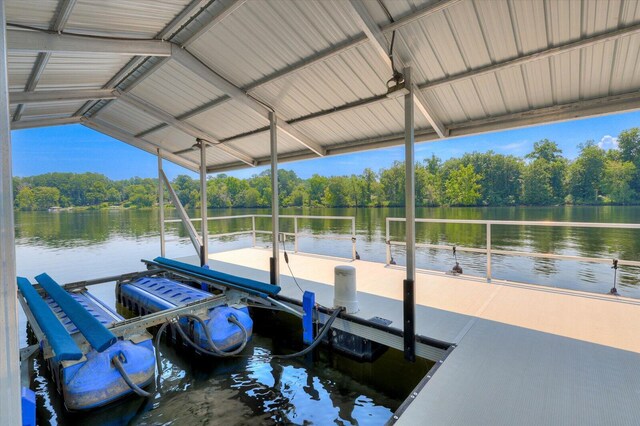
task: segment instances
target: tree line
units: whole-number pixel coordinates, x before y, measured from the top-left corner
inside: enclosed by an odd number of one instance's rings
[[[416,202],[417,206],[484,206],[582,204],[635,204],[640,202],[640,128],[633,128],[621,132],[617,139],[617,149],[605,150],[593,141],[581,143],[579,156],[572,161],[564,157],[556,142],[544,139],[535,143],[532,151],[523,158],[489,151],[485,153],[472,152],[443,162],[434,155],[415,165]],[[101,174],[48,173],[41,175],[14,179],[15,208],[23,210],[40,210],[55,206],[99,206],[122,205],[126,207],[150,207],[157,204],[157,179],[137,178],[114,181]],[[368,168],[358,175],[328,177],[317,174],[304,180],[291,170],[278,169],[279,203],[283,206],[335,207],[359,207],[404,206],[405,163],[396,162],[390,167],[376,172]],[[267,170],[248,179],[241,179],[223,174],[207,179],[207,200],[209,208],[271,207],[270,171]],[[200,198],[199,181],[182,174],[171,182],[184,207],[199,208]]]

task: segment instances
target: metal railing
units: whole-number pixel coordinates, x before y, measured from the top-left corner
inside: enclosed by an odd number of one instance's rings
[[[318,216],[296,215],[280,215],[279,217],[283,219],[293,219],[294,223],[294,232],[280,232],[279,234],[285,237],[293,237],[294,245],[294,252],[298,253],[298,242],[299,238],[304,237],[319,239],[346,240],[350,239],[352,243],[352,259],[356,260],[356,241],[355,216]],[[303,232],[299,232],[298,221],[307,219],[326,220],[349,220],[351,223],[351,235],[342,237],[333,235],[327,236]],[[270,218],[273,216],[266,214],[248,214],[246,215],[208,217],[207,221],[219,221],[251,218],[252,226],[251,230],[247,230],[232,232],[209,234],[209,238],[214,237],[220,238],[221,237],[245,235],[252,234],[252,247],[256,247],[256,234],[271,234],[272,232],[268,230],[257,229],[256,224],[256,218]],[[182,223],[182,219],[167,219],[163,223]],[[201,222],[202,218],[190,218],[190,222]]]
[[[492,261],[492,255],[502,255],[580,261],[599,263],[611,263],[616,259],[618,265],[635,266],[640,268],[640,261],[606,258],[599,258],[547,253],[542,253],[496,249],[492,249],[492,226],[525,226],[548,227],[584,228],[629,229],[640,229],[640,224],[618,223],[565,222],[539,221],[482,220],[460,220],[438,219],[415,219],[416,223],[459,224],[481,225],[486,226],[486,248],[462,247],[455,245],[457,251],[486,254],[486,278],[489,282],[492,277],[491,267]],[[386,263],[391,264],[391,246],[406,246],[406,242],[398,241],[391,241],[390,236],[390,222],[406,222],[405,218],[386,217]],[[455,246],[453,245],[416,243],[415,247],[450,250]]]

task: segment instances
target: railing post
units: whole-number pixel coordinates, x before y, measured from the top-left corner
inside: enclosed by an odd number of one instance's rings
[[[391,254],[390,233],[390,220],[388,216],[386,219],[386,235],[385,239],[386,251],[386,263],[388,266],[391,262]]]
[[[165,257],[166,251],[165,222],[164,207],[164,189],[163,180],[161,174],[163,169],[162,164],[162,159],[159,147],[157,150],[158,172],[158,193],[159,215],[160,237],[160,253],[162,257]]]
[[[352,237],[352,260],[356,260],[357,255],[356,248],[356,238],[355,217],[352,217],[351,221],[352,223],[351,231]]]
[[[253,215],[251,216],[252,220],[252,247],[255,247],[256,245],[256,226],[255,215]]]
[[[298,216],[294,216],[294,253],[297,253],[298,251]]]
[[[489,222],[487,223],[486,232],[486,247],[487,263],[486,267],[487,281],[491,282],[492,277],[491,252],[491,223]]]

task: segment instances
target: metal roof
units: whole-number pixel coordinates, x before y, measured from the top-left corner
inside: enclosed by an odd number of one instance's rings
[[[457,0],[267,0],[112,0],[7,0],[9,82],[12,102],[13,129],[78,122],[151,152],[194,170],[201,158],[190,149],[200,137],[215,147],[208,150],[207,167],[211,172],[268,163],[269,147],[268,112],[275,110],[279,125],[279,159],[284,161],[392,145],[402,143],[404,123],[402,101],[386,98],[386,82],[392,75],[388,54],[394,30],[393,54],[396,67],[411,66],[412,83],[416,85],[416,141],[432,140],[640,108],[640,2],[636,0],[567,1]]]

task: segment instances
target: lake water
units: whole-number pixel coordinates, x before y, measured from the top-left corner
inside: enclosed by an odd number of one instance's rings
[[[232,360],[205,362],[194,360],[170,347],[162,346],[165,368],[162,388],[147,402],[135,398],[87,417],[66,413],[53,387],[49,384],[39,358],[33,363],[32,388],[37,388],[39,424],[125,424],[129,422],[144,424],[207,424],[206,417],[227,424],[258,423],[302,423],[383,424],[428,368],[428,364],[401,367],[401,354],[390,351],[375,365],[360,364],[327,352],[321,352],[319,361],[268,362],[259,354],[279,349],[278,336],[257,335],[248,351],[256,356],[242,361]],[[16,212],[17,274],[31,278],[45,270],[61,283],[101,277],[144,269],[139,259],[156,257],[159,253],[158,210],[103,210],[53,213],[43,212]],[[640,231],[630,230],[497,226],[492,229],[492,247],[497,249],[636,260],[640,259]],[[494,278],[602,293],[607,293],[614,283],[611,265],[570,261],[493,255],[492,273]],[[632,223],[640,223],[640,207],[521,207],[515,208],[420,208],[416,217],[458,219],[537,220]],[[404,216],[404,210],[391,208],[361,209],[283,209],[280,214],[356,216],[357,250],[363,260],[385,262],[385,218]],[[331,238],[350,236],[351,221],[306,219],[298,222],[299,231],[308,235],[299,239],[299,251],[346,257],[351,257],[351,240]],[[483,248],[485,244],[485,225],[417,224],[417,242]],[[445,271],[455,264],[450,250],[417,249],[417,267]],[[196,254],[180,224],[167,225],[167,257],[178,257]],[[640,298],[640,272],[638,268],[622,267],[618,270],[618,290],[624,296]],[[486,259],[485,255],[459,252],[458,259],[465,274],[485,276]],[[251,246],[251,235],[210,238],[210,252]],[[210,234],[251,230],[251,219],[210,222]],[[92,292],[112,305],[116,305],[112,284],[92,287]],[[267,209],[210,210],[210,216],[270,213]],[[403,241],[403,224],[394,224],[391,229],[391,240]],[[393,247],[392,255],[399,265],[404,264],[403,247]],[[26,346],[26,319],[20,316],[21,346]],[[281,231],[293,232],[293,220],[282,218]],[[258,229],[269,230],[270,218],[256,220]],[[258,245],[269,245],[269,236],[258,234]],[[399,381],[387,376],[390,371],[405,378]],[[294,249],[290,240],[288,250]]]

